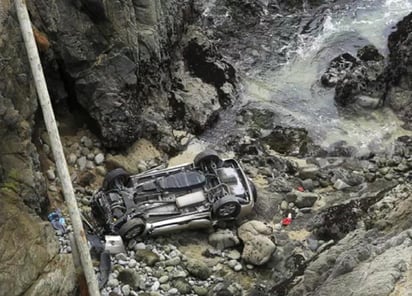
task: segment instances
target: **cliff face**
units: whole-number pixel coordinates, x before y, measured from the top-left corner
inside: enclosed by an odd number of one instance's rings
[[[412,72],[411,68],[412,62],[412,38],[412,14],[409,15],[396,25],[396,31],[389,36],[388,45],[390,52],[388,70],[389,84],[387,100],[390,105],[399,115],[401,119],[405,121],[405,127],[412,130]]]
[[[217,118],[219,110],[234,99],[235,71],[226,64],[198,29],[193,28],[185,36],[185,29],[193,13],[191,0],[136,0],[106,1],[94,0],[62,1],[27,1],[53,104],[64,112],[76,112],[79,104],[86,112],[107,147],[124,147],[140,137],[147,137],[166,152],[175,152],[178,148],[178,142],[173,135],[174,128],[196,133],[203,130]],[[28,62],[15,11],[11,1],[2,1],[0,5],[0,63],[1,67],[0,94],[0,191],[1,198],[0,213],[0,295],[7,291],[8,295],[19,295],[24,293],[42,295],[65,295],[74,288],[73,271],[70,258],[59,255],[53,231],[48,222],[42,222],[37,215],[45,217],[49,204],[43,175],[44,163],[35,145],[48,142],[37,134],[35,127],[37,123],[41,125],[42,120]],[[183,52],[190,53],[194,49],[200,59],[208,59],[199,65],[185,61]],[[204,73],[211,70],[218,74],[219,81],[206,81]],[[66,284],[57,286],[51,282]]]
[[[51,46],[43,55],[50,91],[55,102],[78,103],[86,110],[107,147],[124,147],[141,137],[149,137],[169,152],[176,149],[177,144],[172,135],[172,128],[180,128],[195,132],[202,131],[207,123],[216,116],[215,111],[221,108],[216,94],[212,94],[217,103],[210,107],[205,120],[196,127],[191,126],[197,117],[188,112],[176,115],[176,103],[183,106],[195,104],[195,109],[204,108],[203,103],[193,96],[189,102],[175,96],[174,90],[182,89],[191,93],[181,82],[180,67],[181,55],[180,44],[185,28],[193,13],[192,1],[184,0],[153,1],[149,0],[98,1],[84,0],[80,1],[56,1],[51,6],[49,1],[37,1],[31,4],[31,11],[34,24],[47,35]],[[188,70],[183,62],[183,71]]]
[[[41,184],[42,179],[41,175],[35,173],[39,167],[39,162],[36,156],[35,148],[31,140],[37,103],[35,93],[35,89],[31,81],[30,68],[25,58],[21,56],[25,51],[18,25],[17,20],[9,15],[2,14],[2,25],[0,29],[0,47],[1,57],[0,61],[2,78],[0,82],[0,136],[2,140],[0,142],[0,179],[3,183],[3,186],[8,188],[17,194],[32,208],[41,213],[43,208],[47,204]],[[3,9],[9,9],[3,3]]]

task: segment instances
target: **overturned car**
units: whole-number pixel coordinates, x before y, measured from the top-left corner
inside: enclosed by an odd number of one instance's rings
[[[252,211],[257,196],[254,184],[248,179],[240,165],[235,159],[222,159],[213,151],[204,151],[196,156],[192,163],[161,169],[156,169],[131,176],[124,170],[119,168],[109,172],[104,179],[102,187],[94,195],[92,199],[92,213],[100,225],[104,227],[104,232],[121,235],[125,240],[130,240],[138,236],[163,233],[178,230],[211,226],[220,221],[234,220],[244,216]]]

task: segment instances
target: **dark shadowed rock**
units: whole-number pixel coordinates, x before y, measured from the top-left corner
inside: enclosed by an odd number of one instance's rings
[[[365,109],[376,109],[382,102],[385,90],[384,75],[384,64],[383,57],[373,45],[367,45],[357,51],[358,59],[347,53],[341,55],[332,60],[327,70],[321,77],[321,81],[324,86],[331,87],[335,86],[335,100],[339,105],[344,107],[352,105]]]
[[[389,91],[386,100],[404,122],[406,128],[412,129],[412,83],[411,81],[412,73],[410,65],[412,64],[411,46],[412,26],[412,14],[407,15],[396,27],[396,31],[389,36],[388,43],[388,47],[390,51],[389,57],[388,76]]]
[[[270,146],[274,150],[280,153],[291,155],[304,155],[307,151],[308,142],[310,141],[306,130],[302,128],[296,128],[288,127],[276,126],[271,132],[270,134],[262,138],[262,141]]]

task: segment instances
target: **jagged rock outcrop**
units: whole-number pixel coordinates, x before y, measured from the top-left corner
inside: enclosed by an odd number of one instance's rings
[[[372,109],[376,108],[381,104],[384,97],[385,90],[384,73],[384,58],[373,45],[368,45],[358,50],[357,57],[353,56],[346,52],[332,60],[328,68],[321,78],[322,84],[327,87],[335,87],[335,101],[341,106],[345,107],[353,105],[361,108]]]
[[[55,233],[51,226],[48,222],[42,221],[34,214],[30,214],[27,208],[13,190],[6,187],[0,188],[0,251],[0,295],[69,295],[74,291],[76,284],[72,259],[70,255],[58,255],[58,243],[55,237]]]
[[[388,47],[390,51],[389,57],[388,76],[389,90],[386,99],[388,103],[397,113],[401,119],[405,121],[405,127],[412,130],[412,72],[410,66],[412,62],[411,47],[412,43],[411,39],[412,35],[412,14],[407,15],[396,27],[396,31],[389,36],[388,43]]]
[[[24,46],[16,17],[13,17],[7,13],[11,7],[5,3],[0,3],[3,10],[0,29],[0,63],[1,69],[0,90],[0,135],[1,139],[0,144],[0,181],[3,187],[7,187],[24,200],[26,204],[40,214],[44,214],[47,203],[42,186],[42,175],[35,172],[40,168],[39,159],[32,141],[35,113],[38,107],[34,85],[31,81],[31,72],[26,58]]]
[[[96,1],[59,1],[52,5],[47,1],[37,1],[30,6],[34,23],[44,30],[50,41],[52,47],[43,56],[48,75],[49,86],[56,102],[78,102],[87,112],[97,128],[105,145],[111,147],[124,147],[143,136],[151,139],[160,147],[168,152],[176,151],[178,144],[172,134],[173,128],[184,129],[197,133],[203,131],[216,117],[217,111],[223,107],[219,99],[225,95],[221,87],[227,82],[234,86],[234,71],[212,48],[207,42],[199,43],[189,41],[186,50],[184,67],[202,79],[205,84],[198,82],[186,84],[180,81],[187,79],[175,72],[183,59],[180,50],[180,45],[187,26],[193,14],[192,1],[184,0],[153,1],[145,0],[133,1],[129,0],[120,2],[102,1],[96,7]],[[208,101],[216,101],[211,112],[207,112],[199,119],[199,113],[180,112],[180,110],[204,109],[203,97]],[[211,81],[202,76],[192,61],[193,57],[206,68],[218,81]],[[197,46],[198,57],[193,55],[193,46]],[[188,94],[183,99],[181,92]]]

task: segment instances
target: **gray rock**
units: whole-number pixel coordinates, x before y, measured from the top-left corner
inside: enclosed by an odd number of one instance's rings
[[[121,290],[124,296],[128,296],[130,294],[131,290],[129,285],[126,285],[122,286]]]
[[[115,259],[117,260],[121,260],[125,261],[129,259],[128,258],[126,254],[124,253],[119,253],[115,255]]]
[[[167,293],[171,295],[177,295],[179,292],[177,288],[171,288]]]
[[[211,274],[211,270],[210,269],[204,262],[199,260],[189,259],[186,264],[186,268],[191,275],[201,280],[204,280],[208,279]]]
[[[301,182],[302,187],[307,191],[313,191],[315,186],[314,187],[314,183],[312,179],[306,179]]]
[[[191,291],[191,287],[184,278],[180,278],[175,281],[173,286],[177,289],[179,293],[184,294],[182,295],[189,294]],[[169,292],[170,294],[170,289]]]
[[[103,153],[101,153],[97,154],[94,158],[94,161],[96,165],[100,165],[104,162],[105,158]]]
[[[93,148],[93,142],[89,137],[85,136],[83,136],[80,141],[85,147],[90,149]]]
[[[72,153],[70,153],[68,157],[68,162],[70,165],[74,165],[76,163],[77,159],[77,158],[76,154]]]
[[[216,248],[216,249],[221,250],[235,246],[239,243],[239,239],[231,230],[227,229],[220,229],[215,232],[209,235],[209,244]]]
[[[255,265],[261,265],[267,262],[271,257],[277,246],[270,240],[269,236],[272,235],[272,230],[270,227],[259,221],[252,220],[241,225],[238,230],[238,234],[240,238],[244,244],[244,248],[242,253],[242,257],[246,262],[251,263]]]
[[[319,174],[319,167],[318,167],[315,165],[306,165],[308,166],[299,167],[298,170],[299,177],[302,179],[309,179],[316,180]]]
[[[169,277],[166,275],[162,276],[159,278],[159,283],[162,284],[167,283],[169,281]]]
[[[167,266],[176,266],[180,264],[181,262],[181,258],[177,256],[176,256],[172,258],[164,261],[165,262],[161,262]]]
[[[340,179],[339,179],[333,184],[335,185],[333,185],[336,190],[342,190],[350,187],[351,186],[345,183],[345,182]]]
[[[193,289],[195,293],[199,296],[206,296],[208,293],[209,289],[207,287],[201,286],[193,286]]]
[[[283,211],[287,210],[288,208],[288,202],[285,200],[283,200],[280,205],[280,209]]]
[[[239,251],[237,250],[230,250],[226,255],[228,258],[236,260],[240,259],[241,255]]]
[[[56,179],[56,176],[53,168],[49,168],[51,169],[48,169],[46,173],[47,173],[47,176],[50,181],[52,181]]]
[[[314,193],[308,192],[296,192],[297,198],[294,203],[299,208],[311,207],[315,203],[318,198],[318,195]]]
[[[87,160],[85,156],[81,156],[81,157],[77,159],[77,164],[79,168],[80,171],[84,170],[86,168]]]
[[[138,288],[143,280],[137,271],[132,269],[126,268],[122,270],[121,270],[118,275],[117,280],[120,281],[126,285],[128,285],[133,289],[134,289]],[[117,282],[117,284],[116,287],[118,284]]]

